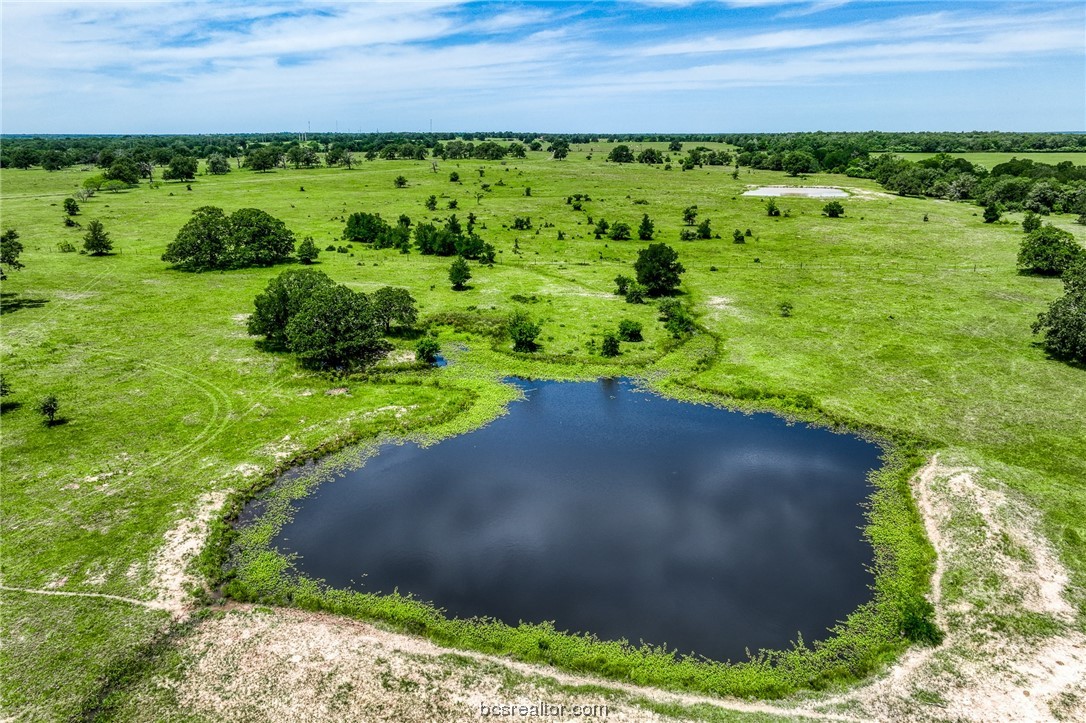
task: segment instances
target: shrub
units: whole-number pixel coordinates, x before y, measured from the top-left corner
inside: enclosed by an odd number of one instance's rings
[[[697,227],[697,238],[702,239],[709,239],[712,237],[712,233],[710,223],[710,219],[705,219],[699,223]]]
[[[634,280],[624,275],[620,275],[615,278],[616,289],[614,293],[617,295],[626,295],[629,284]]]
[[[619,355],[620,349],[620,345],[618,337],[613,332],[607,332],[603,337],[601,347],[601,355],[607,357],[614,357]]]
[[[624,294],[626,303],[635,304],[642,304],[647,294],[647,289],[643,284],[636,282],[631,282],[628,286],[625,295]]]
[[[778,306],[780,313],[781,317],[791,317],[794,308],[793,304],[789,301],[782,301]]]
[[[984,208],[983,217],[984,223],[994,223],[1000,220],[1002,213],[998,204],[993,203],[985,206]]]
[[[1032,211],[1027,211],[1022,222],[1022,229],[1027,234],[1034,232],[1042,227],[1042,221],[1040,216]]]
[[[73,216],[78,214],[80,209],[78,204],[74,198],[69,197],[69,198],[64,199],[63,203],[65,211],[68,216]]]
[[[733,243],[738,244],[744,244],[746,239],[742,231],[736,228],[733,232]]]
[[[319,255],[319,251],[311,237],[307,236],[299,245],[297,249],[296,254],[300,262],[307,265],[313,263]]]
[[[610,227],[609,238],[613,240],[627,240],[631,238],[631,230],[629,225],[624,222],[617,222]]]
[[[509,317],[507,323],[507,332],[513,343],[513,350],[520,352],[530,352],[535,350],[537,346],[535,341],[541,331],[541,326],[530,317],[526,312],[518,310],[513,312]]]
[[[44,418],[45,426],[53,426],[56,422],[57,415],[59,411],[59,403],[56,395],[49,395],[42,399],[37,406],[37,410]]]
[[[403,188],[407,186],[407,180],[404,176],[400,175],[394,179],[394,186],[397,188]]]
[[[449,174],[449,181],[455,183],[460,182],[460,177],[458,172],[454,171]]]
[[[633,342],[639,342],[643,340],[642,331],[642,324],[638,322],[630,320],[623,320],[619,322],[618,331],[618,336],[622,341]]]
[[[472,276],[467,262],[462,256],[458,256],[451,265],[448,272],[448,277],[454,290],[462,290],[466,288],[465,284]]]
[[[837,218],[845,214],[845,210],[842,204],[838,201],[832,201],[823,206],[823,213],[830,218]]]
[[[766,208],[767,216],[772,217],[778,217],[782,214],[775,200],[771,198],[766,202]]]
[[[424,336],[417,343],[415,349],[416,361],[432,365],[436,362],[438,354],[440,353],[440,346],[437,340],[430,336]]]
[[[64,241],[57,244],[58,251],[65,253],[70,253],[76,251],[76,247],[72,243],[67,241]]]

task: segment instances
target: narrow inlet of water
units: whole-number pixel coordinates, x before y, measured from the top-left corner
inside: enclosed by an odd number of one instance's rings
[[[750,415],[676,401],[640,391],[627,381],[606,379],[593,382],[518,382],[526,396],[490,425],[422,449],[414,444],[386,445],[364,466],[322,486],[304,500],[273,543],[284,553],[298,553],[298,570],[333,586],[373,592],[407,592],[457,617],[488,616],[510,623],[553,621],[558,629],[663,646],[723,661],[745,659],[745,649],[788,648],[799,632],[810,643],[870,598],[872,548],[862,535],[863,503],[872,492],[866,476],[880,465],[880,447],[863,439],[763,414]]]

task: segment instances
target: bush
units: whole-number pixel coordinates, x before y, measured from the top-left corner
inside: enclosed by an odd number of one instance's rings
[[[794,308],[793,304],[789,301],[782,301],[778,306],[780,313],[781,317],[791,317]]]
[[[459,182],[460,178],[459,173],[454,171],[449,174],[449,181],[455,183]]]
[[[618,331],[618,336],[622,341],[631,342],[639,342],[643,340],[642,331],[642,324],[638,322],[630,320],[623,320],[619,322]]]
[[[64,241],[57,244],[58,251],[65,253],[70,253],[76,251],[76,247],[72,243],[67,241]]]
[[[462,257],[457,257],[450,266],[448,273],[448,277],[454,290],[463,290],[467,281],[472,277],[471,272],[466,260]]]
[[[607,332],[602,339],[601,350],[601,355],[607,357],[614,357],[619,355],[620,351],[620,345],[618,337],[613,332]]]
[[[629,224],[622,222],[617,222],[610,227],[609,238],[613,240],[627,240],[631,238],[631,230]]]
[[[438,354],[440,353],[440,346],[436,339],[430,336],[424,336],[417,343],[415,349],[416,361],[432,365],[436,362]]]
[[[705,219],[699,223],[697,227],[697,238],[702,239],[708,239],[712,238],[712,233],[710,223],[710,219]]]
[[[766,203],[766,208],[767,216],[772,217],[778,217],[782,214],[774,199],[770,198]]]
[[[1041,275],[1059,276],[1074,262],[1085,255],[1083,249],[1075,240],[1071,233],[1048,224],[1028,234],[1022,242],[1018,257],[1018,266],[1023,272]]]
[[[625,294],[624,294],[626,303],[635,304],[643,304],[647,293],[647,289],[643,284],[636,282],[631,282],[628,286]]]
[[[403,188],[407,186],[407,180],[404,176],[400,175],[395,178],[394,183],[395,188]]]
[[[735,229],[733,232],[733,243],[738,244],[745,244],[746,238],[741,230]]]
[[[994,223],[1000,220],[1002,213],[1000,207],[996,204],[992,203],[985,206],[984,208],[983,217],[984,223]]]
[[[535,340],[541,332],[541,326],[530,317],[526,312],[518,310],[510,315],[507,322],[507,332],[513,343],[513,350],[519,352],[533,352],[537,347]]]
[[[49,395],[42,399],[37,406],[37,410],[45,419],[46,426],[52,426],[56,423],[59,410],[59,403],[56,395]]]
[[[319,255],[319,251],[312,238],[308,235],[299,245],[296,252],[297,257],[302,264],[308,265],[313,263]]]
[[[629,284],[634,280],[624,275],[620,275],[615,278],[616,289],[614,293],[617,295],[625,296],[627,292]]]
[[[71,197],[64,199],[63,203],[65,211],[68,216],[73,216],[79,214],[79,206],[75,199]]]
[[[1022,229],[1027,234],[1034,232],[1042,227],[1042,221],[1040,216],[1032,211],[1027,211],[1022,222]]]
[[[838,201],[832,201],[823,206],[823,213],[830,218],[837,218],[845,214],[844,206]]]

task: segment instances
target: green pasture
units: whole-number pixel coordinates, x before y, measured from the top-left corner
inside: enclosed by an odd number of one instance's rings
[[[1086,370],[1046,358],[1029,324],[1061,291],[1060,281],[1016,274],[1019,217],[984,225],[975,205],[887,195],[872,181],[827,175],[790,179],[782,173],[711,166],[690,171],[605,163],[608,143],[574,146],[567,161],[553,161],[543,152],[504,162],[357,161],[354,169],[245,171],[94,195],[75,219],[100,219],[115,243],[113,255],[93,257],[58,250],[64,240],[80,246],[82,229],[64,227],[62,204],[94,170],[0,170],[0,224],[21,234],[24,265],[4,282],[0,359],[8,386],[2,418],[3,586],[30,590],[105,594],[146,601],[153,599],[157,554],[166,532],[195,513],[201,496],[243,491],[262,475],[310,452],[386,436],[463,431],[498,415],[511,393],[499,380],[508,374],[580,378],[606,374],[638,376],[665,393],[790,413],[906,441],[918,452],[952,451],[958,460],[993,471],[1041,512],[1043,531],[1073,575],[1070,595],[1086,625]],[[175,272],[158,258],[194,208],[206,205],[263,208],[322,249],[318,269],[360,291],[403,285],[417,298],[422,320],[430,318],[452,366],[430,371],[394,364],[364,378],[341,379],[304,370],[287,354],[261,351],[244,329],[253,298],[283,267],[198,274]],[[5,590],[0,670],[5,709],[32,721],[61,719],[91,710],[103,683],[130,667],[171,623],[165,613],[121,601]],[[362,247],[334,253],[348,213],[379,212],[391,222],[404,213],[415,223],[475,213],[478,233],[499,250],[493,268],[474,263],[468,290],[453,292],[446,275],[451,260]],[[596,239],[588,218],[637,224],[646,212],[686,266],[682,295],[701,327],[688,341],[670,339],[652,305],[629,305],[613,293],[615,275],[630,275],[641,241]],[[843,219],[826,218],[819,199],[778,198],[785,217],[767,218],[763,199],[741,196],[749,186],[789,183],[849,188]],[[473,332],[519,307],[543,322],[536,355],[513,355],[508,344]],[[593,349],[624,318],[642,322],[646,339],[605,360]],[[722,238],[679,242],[683,209],[692,204]],[[961,154],[988,167],[1012,156],[1081,162],[1076,154]],[[34,407],[48,393],[59,397],[61,424],[46,428]],[[1059,215],[1048,219],[1086,241],[1086,229]],[[515,216],[532,218],[531,231],[512,231]],[[577,192],[591,197],[578,212],[566,199]],[[745,244],[732,243],[732,231],[750,228]],[[392,338],[401,351],[414,347],[411,337]],[[923,558],[917,540],[900,545]],[[423,207],[430,194],[438,197],[438,211]],[[790,318],[779,313],[783,301],[794,305]]]

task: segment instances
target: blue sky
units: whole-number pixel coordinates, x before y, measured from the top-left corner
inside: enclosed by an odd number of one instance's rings
[[[2,1],[2,129],[4,133],[127,133],[399,130],[507,130],[567,132],[703,132],[825,130],[1086,130],[1086,3],[1049,0],[1014,3],[983,1],[750,0],[611,2],[341,2],[337,3],[195,2],[12,2]]]

